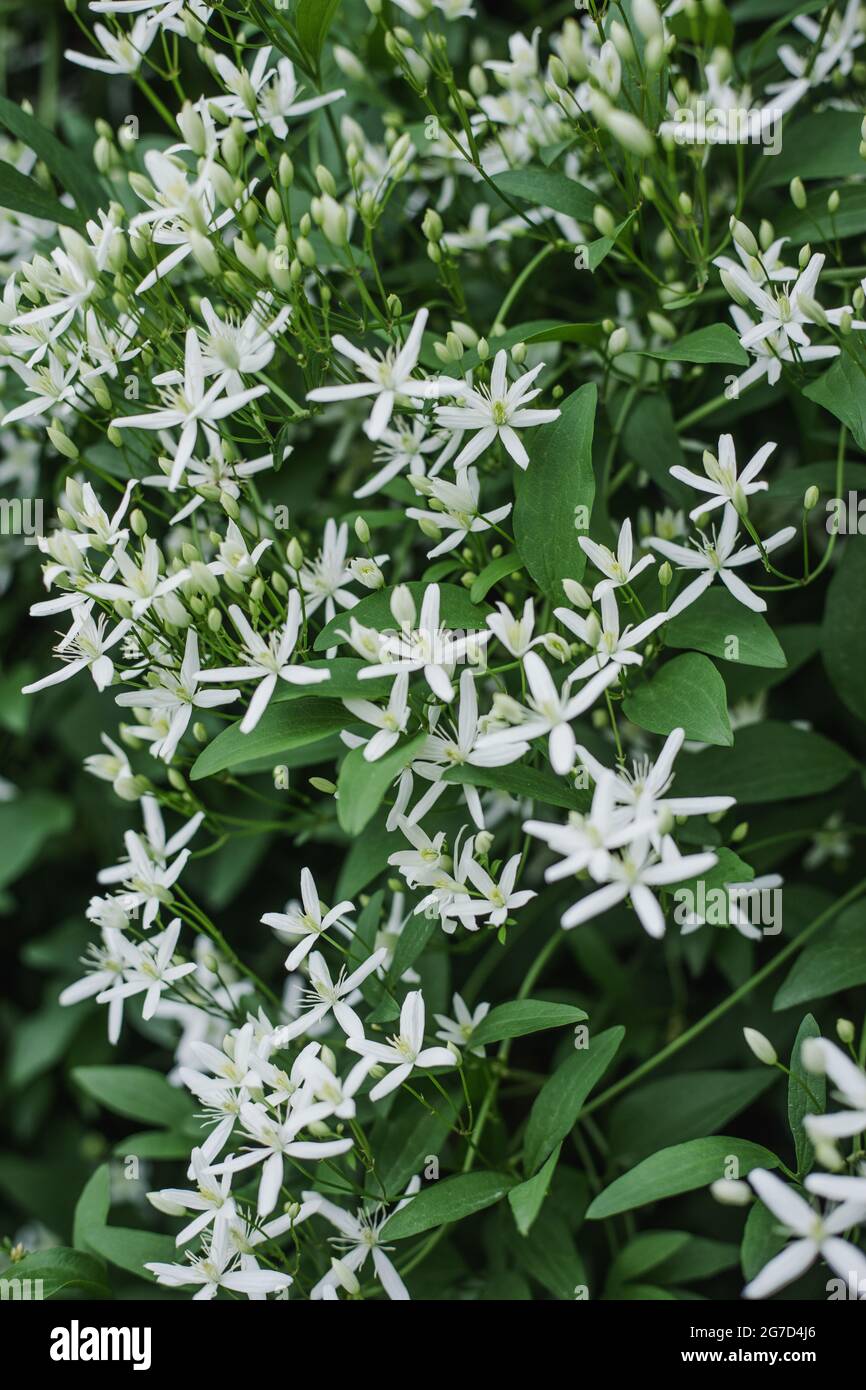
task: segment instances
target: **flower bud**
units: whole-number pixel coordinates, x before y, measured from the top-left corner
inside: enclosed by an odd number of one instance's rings
[[[759,246],[751,230],[741,221],[732,216],[729,224],[735,243],[744,250],[747,255],[757,257],[759,253]]]
[[[562,582],[562,586],[568,600],[573,606],[584,611],[589,611],[592,607],[592,600],[589,594],[582,584],[570,578],[564,578]]]
[[[855,1035],[855,1026],[853,1022],[847,1019],[841,1018],[836,1021],[836,1030],[838,1038],[844,1045],[849,1046],[853,1043]]]
[[[807,197],[804,185],[801,179],[797,176],[790,181],[789,188],[789,194],[794,205],[798,210],[802,210],[806,207],[807,201]]]
[[[745,1027],[743,1032],[746,1043],[758,1061],[769,1066],[774,1066],[778,1060],[776,1051],[767,1037],[755,1029]]]
[[[753,1199],[752,1191],[747,1183],[740,1180],[730,1179],[718,1179],[710,1185],[710,1192],[714,1199],[723,1205],[742,1206],[748,1205]]]
[[[819,488],[815,485],[811,485],[806,491],[803,502],[804,511],[808,513],[813,510],[818,503],[820,495]]]

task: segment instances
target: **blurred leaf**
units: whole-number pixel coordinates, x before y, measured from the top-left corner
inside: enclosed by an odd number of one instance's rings
[[[107,1066],[103,1067],[77,1067],[71,1073],[73,1081],[88,1095],[112,1112],[129,1119],[170,1127],[183,1123],[192,1113],[193,1103],[186,1091],[171,1086],[160,1073],[136,1066]]]

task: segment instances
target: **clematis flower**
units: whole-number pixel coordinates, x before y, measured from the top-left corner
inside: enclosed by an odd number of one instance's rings
[[[840,1238],[843,1231],[861,1222],[866,1214],[866,1205],[848,1201],[823,1216],[793,1189],[768,1170],[756,1169],[749,1174],[748,1180],[762,1202],[794,1239],[759,1272],[743,1289],[743,1297],[750,1299],[767,1298],[797,1279],[821,1256],[840,1277],[847,1280],[853,1272],[859,1288],[861,1280],[866,1279],[866,1256],[853,1244]]]
[[[455,1065],[455,1055],[448,1049],[440,1047],[424,1048],[425,1008],[422,992],[418,990],[408,993],[401,1009],[400,1031],[385,1045],[354,1034],[348,1037],[346,1046],[377,1065],[392,1067],[390,1072],[370,1090],[370,1099],[375,1103],[402,1084],[417,1066],[423,1069],[444,1066],[451,1067]]]
[[[562,413],[557,409],[527,409],[528,403],[540,394],[540,388],[528,389],[544,367],[544,362],[524,373],[509,387],[507,380],[507,353],[503,348],[495,355],[489,387],[473,388],[463,384],[456,387],[459,405],[436,407],[437,424],[447,429],[473,432],[473,438],[462,448],[452,463],[457,471],[473,462],[498,437],[508,453],[521,469],[526,469],[530,458],[516,431],[535,427],[554,421]]]
[[[667,611],[668,618],[674,618],[703,594],[717,576],[736,600],[755,612],[766,612],[767,602],[747,586],[733,570],[761,559],[761,549],[754,544],[735,551],[738,532],[738,514],[732,505],[726,504],[720,529],[708,538],[702,537],[689,547],[652,537],[646,542],[680,568],[703,571],[681,591]],[[768,554],[786,544],[796,535],[796,528],[789,525],[762,542],[764,553]]]

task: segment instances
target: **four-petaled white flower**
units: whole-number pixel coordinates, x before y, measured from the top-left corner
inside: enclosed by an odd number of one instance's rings
[[[840,1238],[844,1231],[860,1223],[866,1215],[866,1206],[857,1202],[845,1202],[824,1217],[792,1188],[774,1174],[764,1169],[755,1169],[749,1175],[749,1181],[763,1204],[784,1226],[793,1239],[782,1252],[771,1259],[743,1290],[743,1296],[749,1300],[770,1297],[802,1275],[820,1255],[846,1282],[853,1273],[858,1287],[866,1277],[866,1257],[854,1244]]]
[[[377,396],[364,430],[370,439],[376,441],[383,436],[397,401],[401,398],[420,401],[439,395],[442,389],[438,381],[417,379],[412,375],[416,367],[429,311],[422,309],[418,313],[404,344],[399,350],[392,349],[376,355],[356,347],[341,334],[333,335],[332,345],[339,353],[352,361],[366,380],[329,387],[316,388],[307,394],[307,399],[316,402],[329,402],[355,399],[367,396]]]
[[[422,992],[418,990],[408,993],[401,1009],[399,1033],[393,1036],[387,1044],[370,1040],[362,1036],[350,1035],[347,1040],[347,1047],[376,1064],[393,1068],[388,1074],[374,1085],[370,1092],[370,1098],[374,1103],[401,1085],[416,1068],[452,1067],[457,1063],[453,1051],[442,1047],[424,1047],[425,1007]]]
[[[560,414],[559,409],[528,409],[527,404],[539,395],[541,388],[528,389],[546,364],[542,363],[522,374],[510,387],[507,380],[507,353],[503,348],[495,355],[489,387],[473,388],[464,383],[455,383],[451,390],[460,403],[456,406],[441,406],[436,408],[436,420],[440,426],[457,431],[473,431],[473,437],[460,451],[453,461],[454,468],[459,470],[472,462],[498,437],[509,455],[522,470],[529,465],[529,456],[516,431],[553,422]]]
[[[674,618],[703,594],[717,576],[736,600],[755,612],[766,612],[767,602],[747,586],[733,571],[742,566],[760,560],[763,552],[768,554],[786,544],[796,535],[796,527],[786,526],[761,543],[761,547],[753,544],[736,551],[739,521],[738,514],[732,505],[726,503],[721,527],[708,538],[703,535],[689,547],[650,536],[647,543],[676,565],[684,569],[702,571],[677,596],[667,612],[668,618]]]
[[[290,660],[297,643],[301,625],[301,606],[299,592],[293,589],[289,594],[286,621],[281,631],[272,632],[266,640],[252,628],[246,616],[237,605],[231,605],[229,611],[241,637],[248,664],[200,671],[198,679],[204,682],[219,682],[256,680],[258,684],[240,726],[240,733],[247,734],[256,727],[276,688],[279,679],[293,685],[310,685],[330,679],[330,672],[301,665],[291,665]]]

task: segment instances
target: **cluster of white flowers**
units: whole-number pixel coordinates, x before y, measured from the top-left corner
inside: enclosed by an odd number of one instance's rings
[[[63,475],[54,524],[37,537],[46,595],[30,613],[62,621],[52,671],[24,687],[29,694],[85,673],[126,719],[84,765],[144,817],[86,911],[98,933],[81,978],[60,999],[107,1004],[110,1042],[120,1039],[125,1001],[142,996],[142,1014],[180,1027],[171,1081],[193,1094],[204,1114],[184,1188],[149,1193],[158,1212],[187,1222],[176,1237],[189,1261],[146,1265],[162,1285],[264,1297],[356,1295],[368,1253],[377,1284],[393,1300],[410,1296],[388,1252],[388,1220],[419,1192],[420,1177],[372,1202],[356,1176],[373,1161],[358,1109],[374,1120],[399,1087],[417,1102],[420,1081],[445,1093],[438,1075],[485,1059],[474,1037],[490,1006],[457,994],[431,1039],[423,979],[400,944],[441,927],[440,948],[473,949],[464,932],[504,943],[546,883],[575,882],[577,897],[556,914],[567,931],[625,904],[652,939],[665,935],[671,890],[715,870],[731,795],[677,795],[671,784],[687,731],[668,722],[656,748],[623,720],[621,705],[663,652],[666,628],[715,583],[754,614],[768,606],[755,584],[799,529],[789,524],[761,538],[749,508],[770,486],[760,475],[777,445],[768,441],[741,467],[731,433],[703,452],[703,473],[672,463],[674,484],[697,493],[696,506],[648,526],[623,513],[575,530],[571,576],[543,585],[520,547],[516,513],[539,452],[564,424],[563,343],[574,345],[582,381],[606,382],[627,347],[655,356],[679,329],[621,296],[619,324],[533,325],[522,342],[505,327],[524,272],[493,319],[459,289],[461,259],[508,257],[511,243],[528,239],[538,256],[581,249],[593,229],[620,266],[639,261],[639,242],[618,253],[617,180],[588,153],[613,147],[629,160],[629,198],[663,199],[640,163],[678,138],[681,111],[742,106],[722,53],[702,70],[706,89],[674,84],[657,129],[650,130],[629,96],[629,53],[655,74],[677,46],[671,25],[681,6],[634,0],[635,33],[570,17],[550,39],[514,33],[503,58],[478,39],[466,87],[447,86],[455,121],[420,135],[387,118],[377,136],[352,116],[344,88],[313,89],[307,70],[242,24],[229,45],[204,0],[92,0],[94,55],[70,51],[68,60],[154,95],[145,75],[185,43],[202,82],[169,116],[172,126],[139,155],[135,140],[99,121],[95,160],[106,201],[55,227],[18,216],[3,224],[0,256],[8,271],[0,314],[0,358],[7,384],[0,483],[25,480],[42,448]],[[387,895],[325,906],[310,867],[292,866],[302,896],[260,919],[287,948],[285,988],[276,993],[250,969],[179,881],[191,857],[217,851],[241,824],[193,764],[235,738],[235,757],[216,772],[279,760],[281,717],[320,702],[340,740],[322,760],[363,771],[387,836]],[[808,248],[794,268],[769,223],[756,235],[732,218],[733,259],[700,244],[702,282],[718,267],[741,347],[753,357],[738,389],[839,354],[841,337],[866,328],[851,305],[824,311],[815,298],[825,256]],[[746,1292],[761,1297],[797,1275],[820,1250],[834,1268],[863,1256],[836,1236],[866,1214],[866,1176],[809,1177],[806,1189],[844,1205],[824,1219],[770,1174],[752,1174],[754,1190],[799,1238]],[[849,66],[864,36],[854,0],[826,28],[795,20],[808,46],[781,49],[787,80],[763,93],[759,128]],[[427,305],[410,310],[383,284],[379,233],[393,198],[438,278]],[[397,77],[425,101],[450,60],[440,27],[417,40],[369,3]],[[830,1072],[852,1112],[806,1120],[826,1159],[836,1138],[866,1129],[866,1078],[836,1047],[816,1042],[810,1059]],[[534,205],[507,178],[538,166],[548,151],[594,213]],[[349,779],[312,779],[320,800],[298,843],[335,840],[348,823]],[[438,26],[476,18],[465,0],[395,0],[406,19]],[[334,462],[328,500],[288,527],[266,496],[302,498]],[[316,112],[329,134],[300,178],[292,161]],[[357,56],[338,44],[332,56],[353,87],[367,80]],[[675,226],[687,242],[697,224],[681,201]],[[406,543],[372,545],[398,519]],[[686,286],[653,277],[673,306]],[[338,1252],[322,1270],[327,1227]],[[293,792],[291,810],[306,814],[313,802]]]

